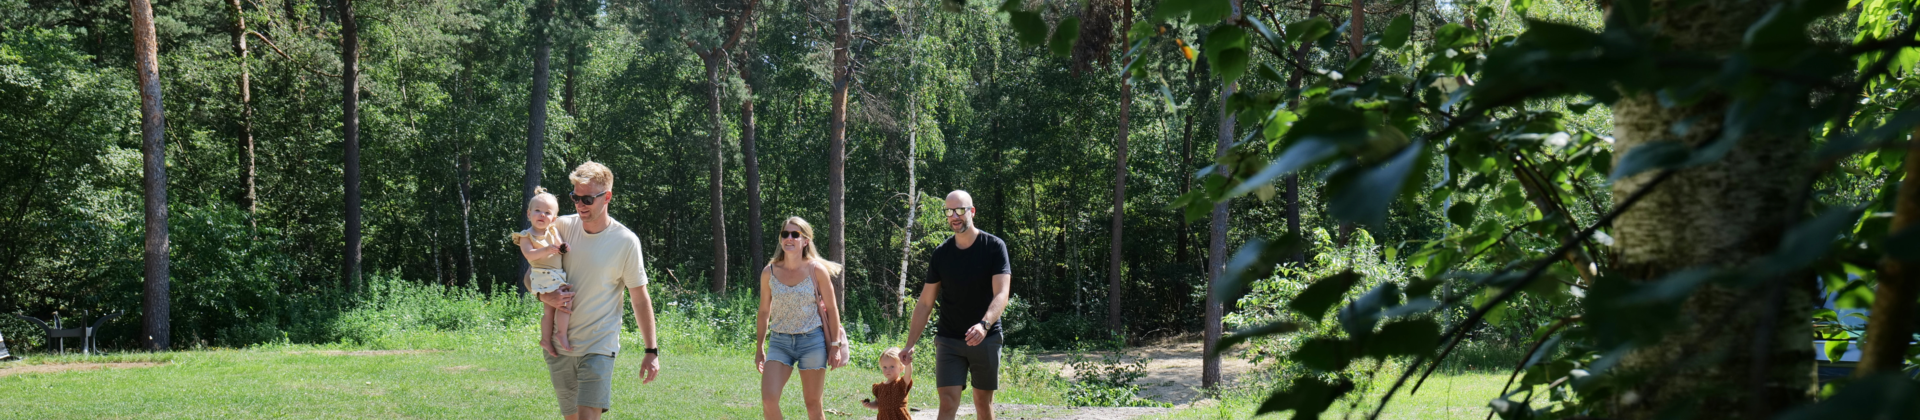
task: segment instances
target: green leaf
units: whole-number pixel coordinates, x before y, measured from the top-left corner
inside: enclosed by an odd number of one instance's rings
[[[1385,307],[1398,305],[1400,297],[1399,288],[1395,283],[1385,282],[1376,287],[1372,290],[1356,299],[1350,304],[1338,311],[1336,315],[1344,331],[1348,333],[1350,337],[1366,337],[1373,333],[1374,326],[1378,324]]]
[[[1755,275],[1747,276],[1749,281],[1759,281],[1778,274],[1800,269],[1826,255],[1832,243],[1858,221],[1864,208],[1835,208],[1827,211],[1813,219],[1790,228],[1782,238],[1779,246],[1771,256],[1755,268]]]
[[[1676,167],[1686,162],[1689,152],[1688,146],[1680,143],[1671,141],[1657,141],[1642,144],[1627,150],[1613,170],[1608,181],[1616,181],[1650,170]]]
[[[1291,322],[1279,321],[1257,327],[1235,331],[1229,335],[1221,337],[1219,341],[1212,351],[1212,355],[1217,355],[1224,351],[1249,339],[1265,336],[1295,332],[1301,329],[1299,325]]]
[[[1232,83],[1243,75],[1248,65],[1248,48],[1246,35],[1243,29],[1236,26],[1221,26],[1209,33],[1204,46],[1205,54],[1214,71],[1221,76],[1226,83]]]
[[[1263,129],[1263,135],[1269,142],[1269,149],[1290,130],[1293,123],[1299,119],[1298,115],[1281,107],[1276,107],[1270,115],[1269,119]],[[1271,69],[1264,65],[1261,67],[1270,71]]]
[[[1331,338],[1321,337],[1308,340],[1289,356],[1290,358],[1309,368],[1325,372],[1337,372],[1347,367],[1354,356],[1348,350],[1351,344],[1347,341]]]
[[[1247,289],[1247,285],[1253,281],[1272,276],[1277,265],[1305,250],[1304,244],[1299,234],[1290,232],[1271,242],[1258,238],[1251,240],[1236,251],[1226,268],[1225,274],[1212,289],[1213,296],[1220,302],[1229,302],[1237,300]]]
[[[1845,353],[1850,349],[1849,341],[1843,340],[1827,340],[1822,344],[1823,348],[1823,354],[1827,357],[1827,362],[1841,362]]]
[[[1524,17],[1527,12],[1530,8],[1532,4],[1532,0],[1510,0],[1509,7],[1517,14]]]
[[[1449,23],[1433,31],[1434,41],[1433,47],[1435,51],[1439,51],[1472,45],[1478,42],[1478,36],[1476,31],[1456,23]]]
[[[1071,55],[1072,47],[1078,35],[1080,21],[1077,17],[1068,17],[1060,22],[1056,27],[1049,43],[1049,48],[1053,55],[1060,57],[1066,57]]]
[[[1288,308],[1315,321],[1319,321],[1361,278],[1359,274],[1351,271],[1347,271],[1328,277],[1316,280],[1296,296],[1287,304]]]
[[[1306,42],[1311,42],[1333,32],[1333,24],[1322,18],[1313,18],[1294,22],[1286,26],[1286,33],[1288,42],[1296,45]]]
[[[1295,411],[1293,419],[1312,419],[1317,418],[1342,396],[1354,389],[1354,385],[1351,381],[1343,379],[1335,383],[1328,383],[1317,377],[1308,376],[1297,378],[1282,391],[1275,392],[1256,409],[1255,415],[1291,410]]]
[[[1855,381],[1848,385],[1833,396],[1816,404],[1800,406],[1777,417],[1781,420],[1854,419],[1907,419],[1920,418],[1920,386],[1900,372],[1888,372]]]
[[[1388,205],[1399,196],[1409,176],[1419,164],[1424,163],[1427,149],[1423,140],[1410,144],[1379,165],[1339,174],[1328,181],[1332,196],[1327,205],[1329,211],[1337,218],[1371,226],[1384,226]]]
[[[1048,31],[1045,23],[1038,13],[1019,11],[1009,11],[1010,24],[1015,30],[1017,39],[1021,44],[1029,46],[1039,45],[1046,40]]]
[[[1385,358],[1395,356],[1419,356],[1431,352],[1439,342],[1441,330],[1437,322],[1431,319],[1415,319],[1392,322],[1381,327],[1378,333],[1374,334],[1366,343],[1368,355],[1379,358]]]
[[[1454,204],[1447,212],[1448,220],[1457,225],[1464,226],[1472,226],[1477,206],[1473,203],[1464,201]]]
[[[1305,141],[1296,143],[1271,162],[1259,172],[1248,178],[1228,193],[1228,197],[1237,197],[1272,182],[1279,177],[1322,162],[1338,153],[1338,146],[1327,141]]]
[[[1394,18],[1385,31],[1382,37],[1381,46],[1387,49],[1397,49],[1404,46],[1414,26],[1410,15],[1406,14],[1402,14]]]

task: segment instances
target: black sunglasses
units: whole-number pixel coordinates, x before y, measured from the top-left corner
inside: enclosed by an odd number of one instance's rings
[[[782,231],[779,236],[784,239],[798,239],[803,237],[799,231]]]
[[[581,195],[569,194],[572,200],[577,203],[585,205],[594,205],[597,198],[604,196],[611,191],[604,191],[600,193],[591,195]]]

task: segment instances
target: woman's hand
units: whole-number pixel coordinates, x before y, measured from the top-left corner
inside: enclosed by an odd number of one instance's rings
[[[764,350],[759,350],[755,352],[754,366],[759,373],[764,373],[764,368],[766,361],[766,355]]]

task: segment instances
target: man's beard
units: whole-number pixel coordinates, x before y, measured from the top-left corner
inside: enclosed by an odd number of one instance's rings
[[[956,234],[961,233],[971,230],[973,224],[969,221],[962,221],[958,227],[953,227],[953,230]],[[951,223],[949,227],[952,227]]]

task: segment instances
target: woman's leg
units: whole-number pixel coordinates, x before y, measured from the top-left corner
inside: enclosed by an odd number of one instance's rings
[[[768,420],[777,420],[783,418],[779,407],[782,390],[792,374],[793,368],[785,363],[770,361],[764,364],[761,380],[761,399],[763,411],[763,417]]]
[[[804,400],[810,420],[824,420],[824,415],[823,399],[824,395],[824,385],[827,369],[812,369],[799,371],[802,380]]]

